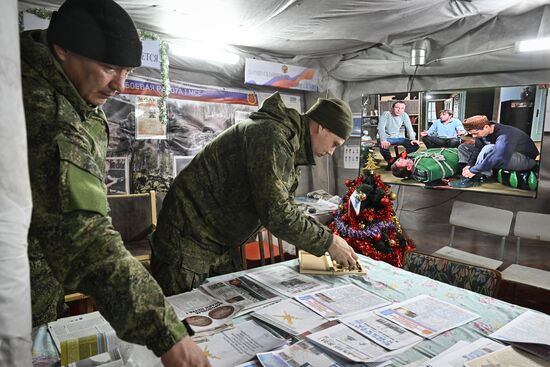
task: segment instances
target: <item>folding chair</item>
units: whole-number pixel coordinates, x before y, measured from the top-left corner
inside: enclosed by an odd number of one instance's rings
[[[497,294],[501,279],[501,273],[496,270],[464,263],[432,255],[410,251],[405,253],[403,264],[403,268],[408,271],[428,277],[432,279],[488,296],[493,296]]]
[[[277,238],[277,247],[274,246],[273,237],[272,233],[268,231],[264,228],[260,228],[256,234],[251,237],[251,239],[241,246],[241,252],[243,268],[245,271],[248,267],[248,262],[255,263],[259,262],[260,267],[266,265],[266,251],[268,254],[269,260],[269,264],[272,264],[276,262],[277,257],[279,261],[284,261],[284,252],[281,238]],[[267,242],[264,241],[264,235],[267,240]]]
[[[541,289],[550,294],[550,271],[519,265],[521,238],[543,241],[550,241],[550,214],[546,214],[529,212],[518,211],[516,215],[514,230],[514,234],[517,238],[516,243],[516,264],[513,264],[503,270],[502,275],[503,280],[517,284],[525,285],[539,289],[539,295]]]
[[[506,238],[509,233],[513,215],[512,211],[458,201],[454,201],[449,221],[451,228],[449,245],[437,250],[434,255],[492,269],[496,269],[502,265]],[[499,260],[497,260],[452,248],[455,232],[457,226],[501,236],[500,255]]]

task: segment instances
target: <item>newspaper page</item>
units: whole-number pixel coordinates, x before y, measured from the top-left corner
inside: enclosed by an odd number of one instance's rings
[[[316,346],[305,341],[301,341],[292,345],[276,351],[257,354],[257,357],[263,367],[287,367],[304,366],[327,367],[344,367],[344,364],[340,364],[328,355],[324,353]]]
[[[406,346],[410,346],[423,340],[423,338],[388,320],[372,312],[366,312],[364,313],[356,314],[340,319],[342,323],[383,347],[389,350],[395,350]]]
[[[182,320],[184,319],[195,332],[209,331],[225,327],[229,324],[236,313],[241,310],[242,306],[234,305],[228,303],[214,298],[198,289],[168,297],[167,300],[173,307],[178,317]]]
[[[252,316],[268,323],[292,335],[299,335],[307,331],[310,331],[326,322],[326,320],[303,305],[291,299],[286,299],[282,301],[260,309],[252,313]]]
[[[550,333],[547,331],[550,330],[550,316],[548,315],[528,310],[489,336],[490,337],[522,349],[550,361]]]
[[[550,362],[537,357],[528,353],[516,349],[511,346],[508,346],[495,352],[494,352],[464,363],[464,367],[494,367],[492,366],[501,367],[550,367]]]
[[[482,338],[470,343],[468,343],[462,347],[444,354],[441,354],[429,360],[426,364],[427,367],[462,367],[465,362],[472,360],[504,348],[506,346],[486,338]]]
[[[92,367],[96,366],[109,367],[124,367],[125,365],[124,361],[119,350],[115,348],[114,350],[96,355],[89,358],[78,361],[67,365],[69,367]]]
[[[405,348],[389,352],[377,344],[371,341],[343,324],[337,324],[337,325],[322,331],[306,336],[307,339],[319,346],[346,359],[354,362],[371,363],[381,362],[389,359],[398,354],[403,352]]]
[[[376,311],[377,314],[414,332],[425,338],[430,339],[448,330],[458,327],[478,318],[478,315],[465,309],[448,303],[427,295],[420,295],[400,303],[394,304],[386,308]]]
[[[129,194],[129,172],[128,157],[106,157],[105,170],[106,171],[105,178],[105,184],[107,188],[107,194],[111,195],[122,194]]]
[[[316,278],[301,274],[288,267],[283,265],[272,267],[268,267],[264,270],[248,274],[247,276],[277,292],[288,297],[293,297],[297,295],[322,289],[328,288],[330,285]]]
[[[231,329],[225,330],[208,337],[206,341],[201,342],[197,342],[197,344],[208,358],[213,367],[231,367],[250,360],[254,358],[256,354],[264,352],[280,347],[286,343],[286,339],[275,335],[259,325],[255,322],[250,320],[239,324]]]
[[[226,302],[230,304],[238,305],[243,307],[241,314],[254,308],[281,300],[281,297],[272,292],[260,284],[255,282],[248,278],[243,276],[242,276],[225,281],[215,282],[210,282],[200,285],[202,289],[209,294],[218,299]]]
[[[371,293],[353,284],[349,284],[294,297],[300,302],[318,314],[328,319],[333,319],[358,312],[370,310],[391,304],[387,300]]]

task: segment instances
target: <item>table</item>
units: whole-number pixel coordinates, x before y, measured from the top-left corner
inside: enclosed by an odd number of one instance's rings
[[[432,357],[442,352],[460,340],[472,341],[492,333],[528,309],[522,307],[433,280],[392,266],[386,263],[373,260],[361,254],[359,258],[368,273],[364,276],[319,276],[324,280],[336,286],[352,283],[391,301],[398,302],[423,294],[429,295],[440,299],[446,302],[460,306],[478,314],[480,318],[460,327],[441,334],[430,340],[424,340],[393,360],[389,366],[402,366],[423,359]],[[35,330],[33,337],[33,356],[50,352],[53,345],[48,339],[48,333],[44,334],[43,327]],[[209,278],[213,282],[249,274],[266,268],[262,267]],[[286,262],[268,265],[270,267],[284,265],[298,271],[298,260],[294,259]],[[239,321],[251,316],[245,315]]]

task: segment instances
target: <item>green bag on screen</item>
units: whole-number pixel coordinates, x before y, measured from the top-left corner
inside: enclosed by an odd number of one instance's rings
[[[458,171],[458,148],[432,148],[423,151],[411,153],[407,156],[413,160],[414,164],[413,172],[411,177],[415,180],[423,183],[436,181],[445,178],[453,177]]]

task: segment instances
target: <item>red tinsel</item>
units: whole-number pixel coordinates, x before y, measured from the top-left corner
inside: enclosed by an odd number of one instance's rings
[[[400,231],[400,227],[395,215],[390,198],[391,191],[389,187],[383,183],[379,175],[370,176],[370,172],[358,177],[353,180],[349,179],[345,180],[345,184],[348,188],[347,192],[344,196],[339,211],[334,213],[335,217],[339,217],[339,220],[345,225],[345,229],[362,230],[372,228],[379,222],[392,222],[396,225],[388,228],[381,233],[377,233],[371,238],[359,238],[351,236],[342,236],[355,251],[370,257],[374,259],[386,262],[398,267],[403,267],[402,261],[405,251],[411,251],[416,248],[412,240],[406,239]],[[375,195],[376,189],[382,189],[385,193],[375,207],[364,208],[357,214],[354,208],[349,202],[350,198],[359,186],[365,182],[373,182],[372,189],[370,195]],[[336,220],[329,224],[329,228],[338,235]],[[370,197],[363,195],[361,201],[367,200]],[[380,250],[383,242],[383,251]]]

